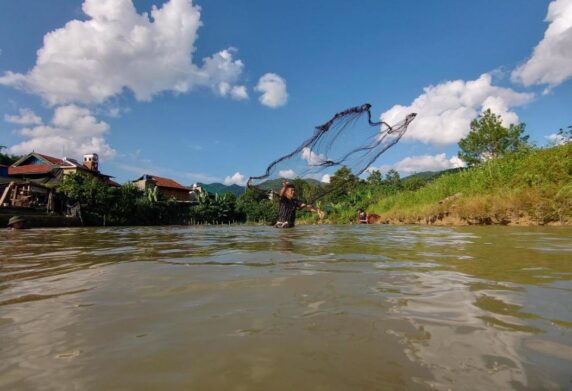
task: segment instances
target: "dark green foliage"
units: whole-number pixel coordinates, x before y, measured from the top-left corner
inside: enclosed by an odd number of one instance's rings
[[[82,208],[82,213],[85,221],[89,224],[105,224],[109,209],[114,197],[112,188],[101,182],[97,177],[79,172],[64,176],[62,183],[58,186],[58,191],[62,192],[71,202],[79,202]]]
[[[561,128],[557,133],[558,140],[557,143],[564,144],[568,143],[572,141],[572,125],[565,128]]]
[[[460,151],[458,156],[470,166],[473,166],[489,159],[495,158],[511,152],[515,152],[519,150],[529,148],[528,140],[529,136],[524,134],[525,124],[523,123],[516,125],[512,124],[507,128],[502,125],[502,119],[500,115],[495,115],[489,108],[479,118],[471,121],[471,129],[466,138],[460,140],[459,145]]]
[[[391,169],[386,174],[385,179],[383,183],[386,186],[392,189],[397,190],[401,189],[402,185],[400,176],[398,171]]]
[[[372,186],[377,186],[381,185],[383,179],[380,171],[378,170],[372,170],[370,174],[367,179],[367,183]]]
[[[323,202],[331,202],[336,203],[343,200],[343,199],[356,190],[360,181],[358,177],[353,174],[349,168],[343,166],[332,175],[326,189],[328,193]]]
[[[404,190],[413,191],[414,191],[421,188],[426,185],[427,181],[418,176],[410,176],[402,181],[402,186]]]
[[[213,195],[206,195],[199,204],[181,203],[171,199],[166,201],[159,192],[154,195],[149,192],[143,192],[130,183],[120,187],[109,187],[93,176],[81,173],[66,175],[58,190],[64,194],[70,203],[80,202],[84,224],[93,225],[157,225],[203,223],[226,223],[244,221],[235,211],[236,197],[232,194],[228,193],[223,196]]]
[[[5,165],[11,165],[21,158],[21,156],[6,154],[2,153],[2,150],[6,148],[5,146],[1,145],[0,146],[0,164]]]
[[[205,197],[201,197],[200,203],[191,207],[189,212],[189,216],[192,223],[206,223],[221,224],[241,221],[243,220],[236,210],[237,197],[231,193],[227,193],[221,196],[215,194]]]
[[[272,224],[276,221],[278,209],[278,202],[268,199],[268,195],[264,192],[254,189],[247,189],[245,193],[238,199],[236,204],[237,214],[247,222],[252,222]]]

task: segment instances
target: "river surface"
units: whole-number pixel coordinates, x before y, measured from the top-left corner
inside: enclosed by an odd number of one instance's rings
[[[244,226],[41,229],[0,233],[0,390],[423,390],[572,389],[572,228],[469,227],[465,228],[390,226],[368,226],[300,226],[291,230]]]

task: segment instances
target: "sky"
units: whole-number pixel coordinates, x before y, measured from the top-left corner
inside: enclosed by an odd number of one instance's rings
[[[459,166],[457,142],[468,134],[471,121],[488,108],[502,116],[504,125],[524,122],[533,142],[541,146],[555,142],[555,132],[572,124],[572,0],[541,1],[502,0],[387,1],[367,0],[356,2],[329,0],[276,2],[263,0],[24,0],[0,2],[0,143],[12,154],[25,154],[34,151],[58,157],[82,158],[85,153],[99,153],[101,170],[123,183],[147,173],[172,178],[183,184],[219,182],[243,185],[249,176],[261,175],[271,161],[293,150],[336,112],[365,103],[372,103],[372,114],[392,124],[411,112],[419,113],[400,142],[378,159],[373,167],[385,171],[394,168],[404,177],[415,172],[440,170]]]

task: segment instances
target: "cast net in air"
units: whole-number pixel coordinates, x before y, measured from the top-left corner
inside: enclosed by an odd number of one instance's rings
[[[382,121],[373,123],[369,103],[339,112],[322,125],[316,127],[313,135],[292,152],[273,161],[262,175],[250,177],[247,186],[252,189],[259,190],[277,190],[282,180],[290,180],[301,179],[318,185],[318,191],[313,191],[313,196],[306,202],[313,202],[327,194],[330,190],[326,183],[328,178],[339,169],[344,166],[350,169],[353,175],[358,176],[371,167],[380,156],[399,141],[417,114],[413,113],[406,116],[401,122],[394,124],[388,124]]]

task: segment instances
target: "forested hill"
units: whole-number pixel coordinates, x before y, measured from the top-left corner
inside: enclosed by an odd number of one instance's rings
[[[205,184],[199,183],[198,185],[202,186],[208,193],[222,195],[226,193],[231,193],[237,196],[237,197],[241,195],[245,192],[245,187],[234,184],[232,185],[226,185],[221,183],[217,183]]]

